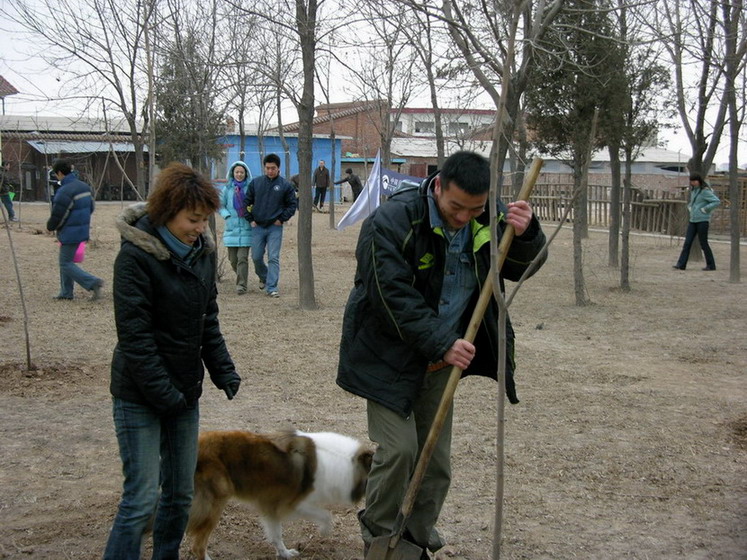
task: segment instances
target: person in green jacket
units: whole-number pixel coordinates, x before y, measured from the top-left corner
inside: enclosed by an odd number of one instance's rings
[[[689,214],[689,222],[682,251],[677,262],[672,268],[685,271],[693,241],[697,235],[706,263],[705,271],[711,271],[716,270],[714,257],[708,242],[709,223],[713,210],[720,205],[720,200],[710,187],[699,174],[691,174],[690,179],[691,192],[688,206]]]

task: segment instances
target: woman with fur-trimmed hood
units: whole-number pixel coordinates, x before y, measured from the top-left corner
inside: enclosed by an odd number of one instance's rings
[[[113,398],[113,418],[124,474],[123,492],[104,555],[104,560],[140,558],[142,541],[147,529],[152,526],[154,558],[178,558],[192,500],[198,447],[199,401],[203,388],[204,370],[208,370],[212,382],[232,400],[238,390],[240,381],[220,330],[215,279],[215,244],[207,227],[208,219],[219,208],[219,192],[209,181],[187,165],[172,163],[160,173],[146,204],[138,204],[125,209],[116,224],[123,240],[114,265],[113,297],[117,342],[112,358],[110,390]]]
[[[248,269],[248,263],[251,244],[252,229],[249,221],[245,219],[246,208],[243,204],[251,174],[247,165],[242,161],[237,161],[231,165],[227,174],[227,182],[221,194],[221,201],[220,214],[225,220],[223,243],[227,250],[229,261],[233,270],[236,274],[236,293],[243,296],[247,291]]]

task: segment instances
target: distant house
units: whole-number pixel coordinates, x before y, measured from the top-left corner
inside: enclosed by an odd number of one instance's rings
[[[289,149],[286,152],[280,137],[275,133],[258,137],[255,127],[249,127],[244,137],[245,141],[244,154],[240,154],[241,148],[241,138],[230,125],[228,133],[217,140],[223,147],[223,155],[220,160],[214,162],[212,173],[215,183],[219,185],[225,184],[227,171],[234,162],[241,159],[247,164],[253,177],[263,174],[262,160],[265,154],[276,153],[281,159],[281,175],[288,179],[299,172],[297,153],[298,149],[298,134],[285,132],[284,137]],[[341,144],[348,138],[339,135],[334,142],[326,135],[314,135],[312,139],[312,173],[320,160],[324,160],[327,168],[334,171],[334,177],[341,177]],[[290,167],[286,164],[288,157]]]
[[[128,184],[120,166],[131,180],[136,176],[136,163],[129,128],[122,122],[113,124],[102,119],[91,119],[60,117],[0,116],[3,160],[11,163],[11,173],[19,177],[22,187],[18,199],[28,201],[49,200],[55,183],[49,173],[53,161],[59,157],[69,158],[82,178],[93,186],[98,200],[136,200],[136,193]],[[223,147],[223,157],[213,163],[211,178],[218,184],[224,184],[228,165],[239,159],[240,138],[232,129],[232,122],[228,122],[226,135],[217,140]],[[288,178],[298,172],[297,150],[298,142],[297,134],[285,134],[290,156],[290,169],[286,169],[285,151],[278,135],[267,135],[262,138],[264,154],[274,152],[281,156],[281,173]],[[347,138],[342,136],[333,144],[327,136],[315,136],[312,142],[313,166],[322,158],[331,168],[334,151],[336,176],[340,177],[340,145]],[[262,173],[260,140],[253,129],[245,137],[245,160],[254,176]],[[148,162],[145,156],[141,164],[147,168]],[[147,155],[147,145],[144,150]]]
[[[656,189],[671,191],[688,186],[689,175],[686,166],[687,161],[681,153],[653,147],[644,148],[632,165],[633,185],[643,190]],[[425,176],[436,170],[437,155],[435,139],[430,138],[395,138],[392,142],[392,155],[405,160],[401,171],[411,175]],[[544,164],[538,183],[573,183],[572,170],[564,160],[548,156],[543,156]],[[589,171],[589,184],[610,186],[611,182],[610,160],[608,151],[600,150],[593,155]],[[446,154],[462,149],[474,150],[488,157],[493,142],[486,140],[463,140],[451,139],[446,141]],[[510,172],[510,166],[506,162],[505,171]],[[424,168],[427,173],[421,173]]]
[[[491,125],[495,119],[496,110],[443,108],[439,110],[444,138],[464,138],[473,137],[474,133]],[[402,134],[409,136],[428,138],[435,138],[435,129],[436,125],[435,112],[432,108],[409,108],[405,107],[400,112],[397,129]]]
[[[130,178],[134,178],[137,165],[129,129],[124,122],[114,123],[98,119],[59,117],[1,115],[0,122],[3,160],[11,163],[11,173],[18,176],[22,187],[19,200],[49,200],[53,183],[49,174],[53,160],[62,156],[70,159],[82,178],[93,187],[99,199],[135,199],[135,193],[127,184],[120,166]],[[147,160],[141,163],[147,166]]]
[[[315,109],[316,115],[313,120],[313,131],[315,135],[330,136],[333,130],[337,138],[343,137],[341,162],[343,170],[349,168],[364,179],[381,146],[380,133],[384,117],[397,118],[394,142],[410,143],[414,146],[422,145],[418,141],[435,137],[435,114],[433,108],[412,108],[392,109],[384,100],[370,100],[317,105]],[[452,139],[473,137],[476,131],[483,130],[493,122],[496,111],[473,109],[440,109],[445,136]],[[392,151],[392,160],[384,165],[410,175],[423,176],[427,175],[427,166],[417,167],[417,163]],[[284,125],[284,131],[294,133],[299,130],[299,122]]]
[[[14,95],[19,93],[17,89],[9,82],[2,76],[0,76],[0,101],[2,104],[2,114],[5,115],[5,98],[9,96]]]

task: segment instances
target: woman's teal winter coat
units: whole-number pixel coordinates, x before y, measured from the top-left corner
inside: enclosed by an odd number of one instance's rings
[[[690,217],[689,222],[705,222],[710,221],[712,211],[720,205],[720,199],[706,183],[704,186],[692,189],[688,206]]]
[[[242,201],[246,194],[248,184],[251,179],[251,174],[246,164],[241,161],[236,161],[229,169],[227,175],[227,182],[221,194],[221,207],[219,211],[220,215],[224,218],[225,222],[223,237],[224,246],[229,247],[251,247],[251,234],[252,230],[249,221],[242,217],[239,217],[233,203],[235,186],[233,176],[233,171],[236,166],[241,166],[245,168],[246,172],[246,184],[242,190]]]

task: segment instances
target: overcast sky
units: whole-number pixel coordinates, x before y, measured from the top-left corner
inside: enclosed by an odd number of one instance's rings
[[[5,114],[14,115],[78,116],[81,112],[81,103],[61,100],[69,94],[62,87],[71,87],[64,74],[57,70],[48,68],[41,59],[32,57],[17,50],[25,45],[26,41],[13,39],[9,34],[3,33],[4,37],[0,42],[0,74],[21,93],[5,98]],[[682,153],[682,162],[690,158],[690,145],[681,126],[677,120],[674,128],[662,130],[660,137],[665,143],[664,147],[672,151]],[[747,128],[743,127],[739,150],[741,167],[747,167]],[[719,166],[728,162],[728,136],[724,135],[715,162]],[[284,123],[297,121],[295,112],[290,106],[284,113]],[[424,99],[418,103],[410,103],[411,107],[428,107],[428,101]],[[348,101],[343,93],[343,97],[331,98],[333,102]],[[333,87],[333,93],[340,95],[340,91]],[[489,106],[482,108],[493,108]]]

